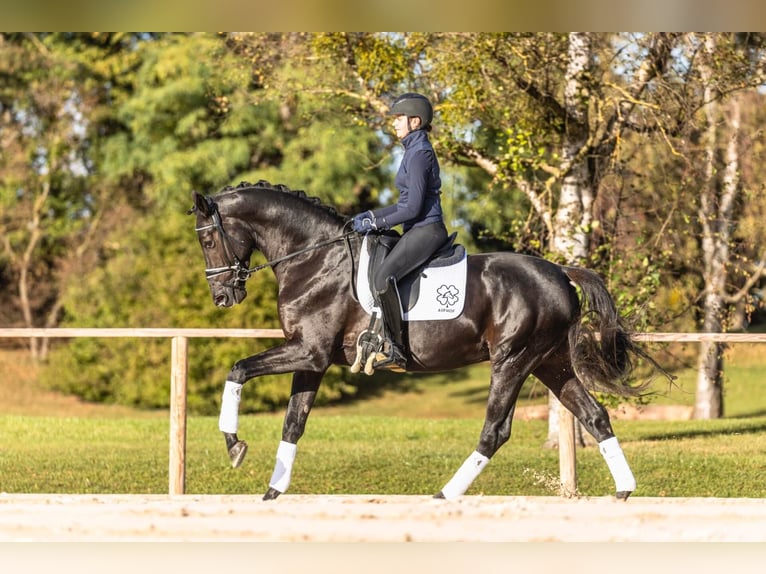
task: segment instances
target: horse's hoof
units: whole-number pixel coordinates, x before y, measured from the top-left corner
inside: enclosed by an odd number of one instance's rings
[[[615,496],[617,500],[626,501],[628,498],[632,493],[632,491],[620,491],[616,492]]]
[[[238,468],[241,464],[244,459],[248,449],[247,442],[239,440],[233,446],[229,448],[228,452],[231,462],[233,468]]]
[[[222,432],[224,437],[227,451],[233,447],[239,440],[236,433]]]
[[[439,492],[432,497],[435,499],[446,499],[446,498],[442,491]]]
[[[273,500],[277,498],[282,493],[274,488],[270,487],[266,493],[264,494],[263,499],[264,501],[269,500]]]

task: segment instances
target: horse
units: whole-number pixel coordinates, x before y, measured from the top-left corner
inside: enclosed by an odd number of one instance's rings
[[[454,500],[463,495],[501,446],[509,440],[516,403],[524,380],[534,374],[595,439],[613,478],[617,500],[627,500],[637,483],[603,406],[592,394],[596,391],[622,396],[639,395],[647,384],[628,381],[636,356],[649,356],[633,342],[600,275],[583,267],[560,265],[540,257],[510,251],[467,255],[466,300],[461,314],[453,319],[406,322],[408,354],[406,371],[438,373],[489,360],[491,371],[485,418],[476,448],[434,497]],[[214,304],[225,308],[242,302],[246,296],[246,281],[254,272],[271,267],[278,285],[278,313],[285,339],[282,344],[235,362],[224,383],[219,421],[232,467],[239,467],[247,451],[247,443],[238,437],[238,409],[243,384],[263,375],[293,373],[291,393],[286,409],[274,470],[263,500],[273,500],[288,490],[297,449],[324,374],[330,365],[353,365],[358,339],[371,320],[356,298],[355,281],[363,237],[349,230],[349,220],[307,193],[262,181],[225,187],[210,197],[193,191],[193,205],[188,213],[196,215],[196,232],[204,256],[206,276]],[[250,269],[249,260],[256,249],[266,258],[266,263]]]

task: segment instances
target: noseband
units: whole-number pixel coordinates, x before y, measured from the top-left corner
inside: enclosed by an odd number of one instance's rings
[[[356,232],[350,231],[339,236],[302,249],[249,269],[237,256],[232,248],[230,240],[240,241],[226,233],[223,227],[222,219],[216,203],[208,199],[209,204],[212,209],[211,224],[195,228],[196,232],[212,229],[216,229],[220,237],[224,250],[226,265],[221,267],[205,268],[205,275],[208,280],[227,273],[234,273],[235,283],[223,283],[226,287],[242,288],[249,277],[258,271],[268,267],[272,267],[279,263],[310,251],[344,240]],[[352,248],[348,244],[349,252]]]

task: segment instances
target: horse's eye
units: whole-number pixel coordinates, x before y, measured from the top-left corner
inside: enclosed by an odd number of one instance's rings
[[[215,246],[215,241],[212,239],[208,240],[205,240],[203,243],[203,247],[206,249],[213,249]]]

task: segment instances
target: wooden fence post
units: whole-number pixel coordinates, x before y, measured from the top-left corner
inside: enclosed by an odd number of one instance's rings
[[[169,495],[185,494],[185,483],[186,431],[187,415],[186,410],[187,400],[188,346],[188,339],[183,336],[174,336],[172,340],[172,357],[170,399],[169,474]]]
[[[575,495],[577,487],[576,464],[575,423],[573,413],[559,403],[559,447],[560,495],[566,497],[571,497]]]

